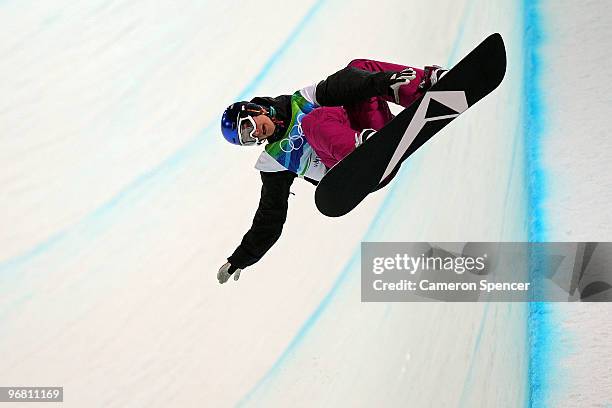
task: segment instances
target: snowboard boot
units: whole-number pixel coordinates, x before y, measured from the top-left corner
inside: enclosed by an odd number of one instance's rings
[[[448,70],[436,65],[430,66],[424,66],[424,74],[423,78],[418,87],[418,89],[422,91],[426,91],[434,85],[445,75]]]

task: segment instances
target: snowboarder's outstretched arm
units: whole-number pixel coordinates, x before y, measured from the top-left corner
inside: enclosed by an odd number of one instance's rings
[[[361,101],[376,96],[394,96],[397,101],[397,94],[393,92],[400,86],[408,83],[417,76],[413,69],[409,68],[404,71],[398,72],[389,71],[375,72],[365,70],[351,66],[348,66],[333,74],[317,84],[316,89],[316,102],[321,106],[341,106]]]
[[[290,192],[290,188],[296,175],[288,170],[278,172],[260,172],[262,181],[261,197],[250,229],[244,236],[240,244],[227,260],[235,268],[243,269],[259,261],[280,237],[286,219],[288,208],[288,199]]]

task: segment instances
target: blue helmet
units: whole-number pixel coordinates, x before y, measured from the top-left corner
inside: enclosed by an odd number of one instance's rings
[[[233,144],[237,145],[241,145],[238,133],[237,125],[238,121],[238,116],[242,108],[247,102],[241,101],[243,102],[237,102],[227,107],[223,113],[221,120],[221,130],[223,135],[226,140]]]
[[[254,135],[256,124],[252,118],[262,114],[267,114],[267,110],[263,106],[249,102],[241,101],[230,105],[223,113],[221,120],[221,130],[224,138],[232,144],[244,146],[258,144],[262,144]]]

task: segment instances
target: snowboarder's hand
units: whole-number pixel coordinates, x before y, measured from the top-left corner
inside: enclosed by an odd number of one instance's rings
[[[227,282],[232,274],[234,277],[235,282],[240,278],[241,269],[234,266],[227,262],[220,268],[217,274],[217,278],[220,284]]]
[[[373,128],[369,128],[361,131],[359,134],[355,133],[355,147],[359,147],[361,145],[368,139],[376,133],[376,130],[372,129]]]
[[[396,104],[400,104],[399,91],[400,87],[408,84],[416,78],[416,71],[412,68],[407,68],[399,72],[393,74],[390,78],[390,87],[393,92],[394,98]]]

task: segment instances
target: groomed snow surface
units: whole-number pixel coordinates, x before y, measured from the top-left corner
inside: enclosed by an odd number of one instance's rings
[[[524,241],[538,236],[547,240],[604,241],[612,237],[609,120],[610,99],[609,6],[606,2],[525,2],[474,0],[428,2],[311,0],[298,2],[128,1],[0,1],[0,95],[0,386],[63,386],[66,407],[312,406],[509,407],[532,406],[603,406],[612,403],[611,316],[609,305],[550,305],[534,320],[534,309],[528,304],[360,303],[359,248],[361,241]],[[509,64],[503,85],[414,155],[391,185],[344,218],[328,219],[316,212],[311,185],[296,179],[282,238],[260,262],[242,272],[241,281],[218,285],[215,274],[249,228],[259,197],[260,179],[253,167],[260,149],[240,149],[221,140],[218,125],[221,110],[234,100],[289,93],[326,77],[355,58],[372,58],[420,67],[434,63],[450,66],[493,31],[505,38]],[[547,340],[534,346],[533,332]]]

